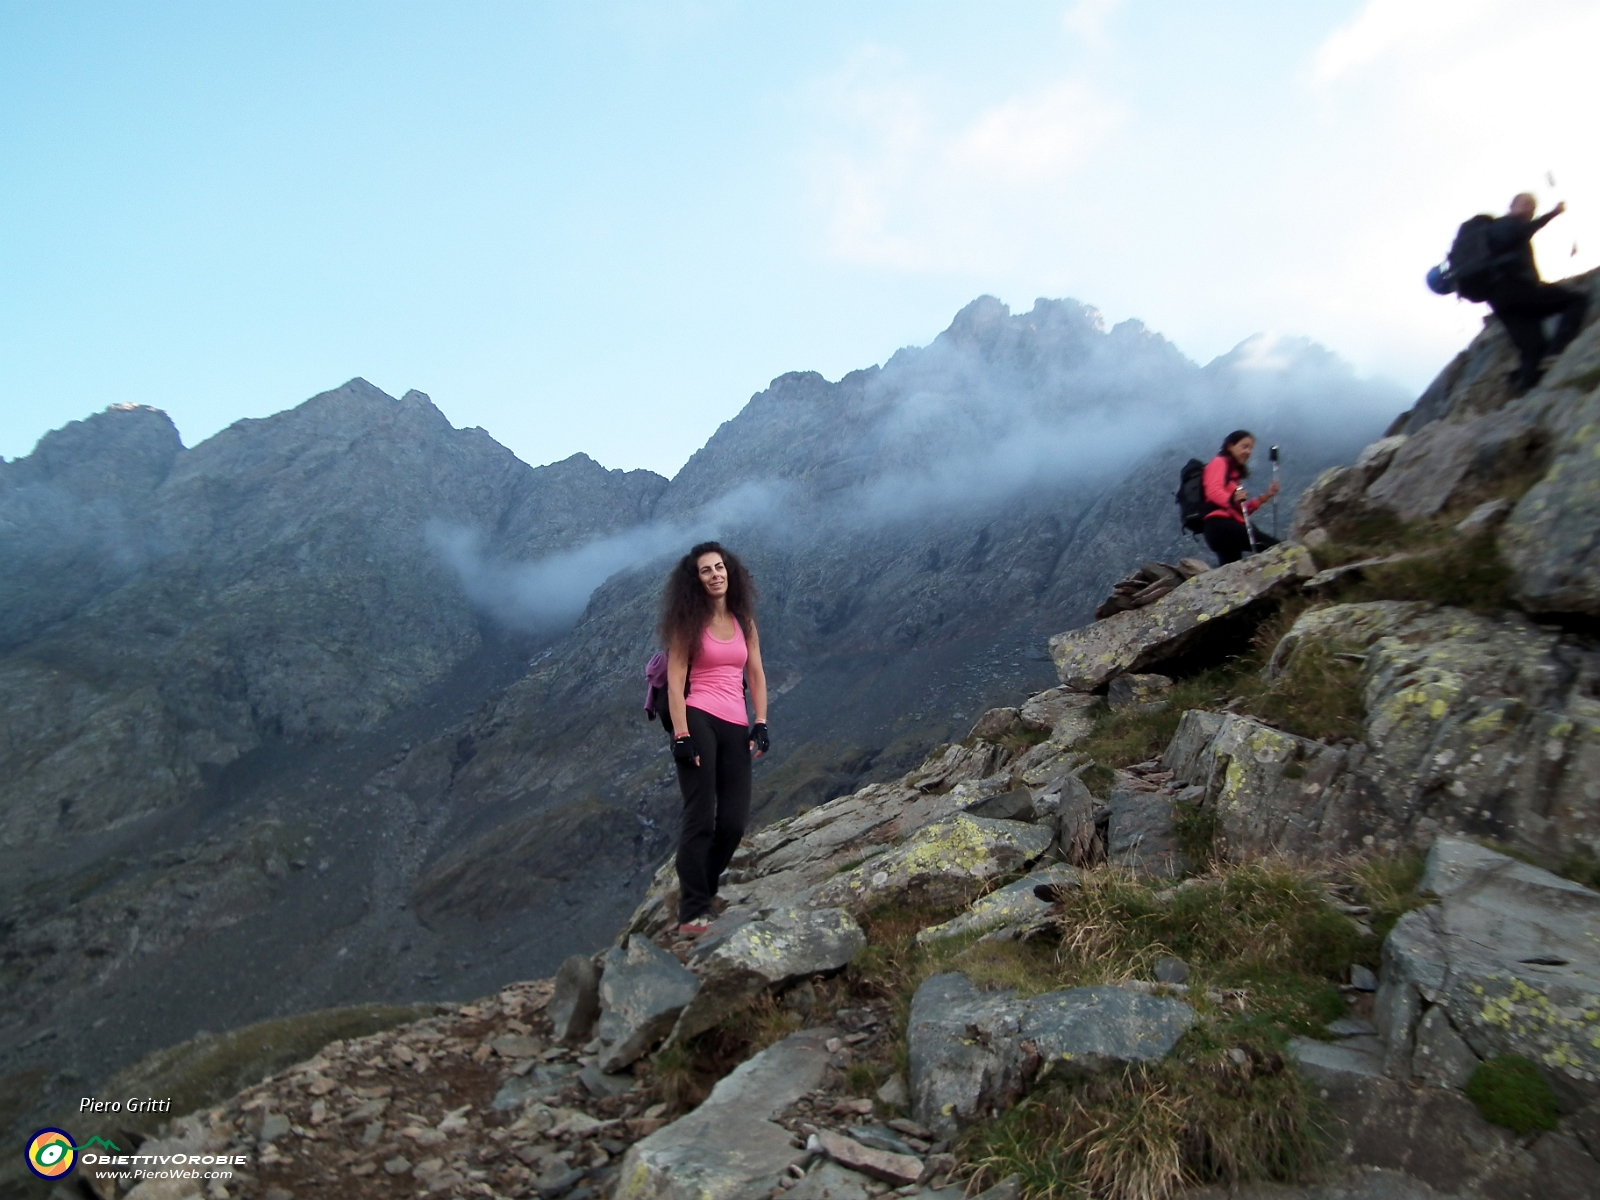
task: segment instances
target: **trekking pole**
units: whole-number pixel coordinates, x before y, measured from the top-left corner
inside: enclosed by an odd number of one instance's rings
[[[1276,444],[1269,447],[1269,454],[1271,465],[1272,481],[1275,486],[1278,482],[1279,460],[1279,448]],[[1273,536],[1275,540],[1279,537],[1278,500],[1274,493],[1273,502]]]

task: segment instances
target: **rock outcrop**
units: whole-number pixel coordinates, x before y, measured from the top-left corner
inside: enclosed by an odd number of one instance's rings
[[[982,993],[963,976],[955,973],[933,976],[919,987],[913,999],[907,1029],[912,1110],[916,1120],[936,1131],[952,1133],[961,1125],[1010,1107],[1046,1066],[1063,1075],[1090,1073],[1164,1057],[1195,1019],[1190,1005],[1172,997],[1145,995],[1114,987],[1081,987],[1021,999],[1011,992]]]
[[[1445,836],[1434,842],[1420,888],[1439,896],[1439,903],[1403,916],[1386,942],[1376,1014],[1387,1048],[1387,1070],[1401,1080],[1416,1075],[1438,1086],[1463,1087],[1479,1061],[1514,1053],[1538,1062],[1588,1100],[1600,1099],[1600,894],[1464,839]]]
[[[1286,544],[1266,552],[1191,578],[1150,606],[1115,614],[1084,628],[1051,637],[1049,645],[1060,681],[1075,691],[1094,691],[1117,677],[1178,658],[1204,634],[1231,617],[1247,617],[1251,610],[1273,602],[1316,573],[1312,558],[1303,547]]]

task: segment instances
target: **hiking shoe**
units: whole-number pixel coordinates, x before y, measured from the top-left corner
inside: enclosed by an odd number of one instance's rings
[[[708,918],[697,918],[691,921],[679,924],[678,932],[681,936],[692,937],[698,937],[709,931],[712,921]]]

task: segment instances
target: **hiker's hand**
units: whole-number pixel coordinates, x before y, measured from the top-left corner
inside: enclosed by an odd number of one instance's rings
[[[755,757],[759,758],[770,750],[770,741],[767,724],[763,722],[757,722],[751,727],[750,744],[755,752]]]
[[[1551,216],[1559,215],[1564,212],[1566,208],[1564,200],[1557,203],[1551,211]]]
[[[696,755],[692,737],[686,734],[674,739],[672,746],[672,752],[675,760],[679,765],[699,767],[700,763],[699,757]]]
[[[1280,485],[1279,481],[1274,480],[1263,494],[1262,499],[1264,501],[1269,500],[1275,496],[1280,490]]]

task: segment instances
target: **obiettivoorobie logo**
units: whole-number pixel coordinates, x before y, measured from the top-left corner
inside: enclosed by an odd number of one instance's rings
[[[120,1146],[95,1136],[82,1145],[76,1145],[71,1135],[57,1127],[37,1130],[30,1141],[27,1150],[28,1165],[35,1175],[48,1179],[56,1179],[68,1175],[77,1163],[77,1152],[97,1146],[120,1153]]]

